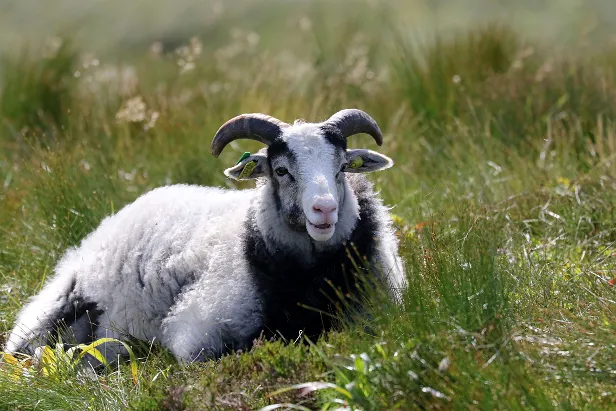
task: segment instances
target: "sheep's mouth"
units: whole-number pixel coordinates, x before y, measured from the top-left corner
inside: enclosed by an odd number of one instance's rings
[[[318,229],[323,230],[329,230],[333,225],[334,224],[329,224],[325,223],[321,224],[314,224],[310,222],[309,223],[309,224]]]
[[[335,230],[335,224],[324,223],[322,224],[315,224],[307,220],[306,228],[308,233],[314,240],[319,241],[325,241],[329,240],[332,236]]]

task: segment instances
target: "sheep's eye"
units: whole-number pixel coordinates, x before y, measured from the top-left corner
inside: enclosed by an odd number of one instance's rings
[[[276,174],[279,176],[283,176],[288,174],[288,170],[284,167],[279,167],[275,169]]]

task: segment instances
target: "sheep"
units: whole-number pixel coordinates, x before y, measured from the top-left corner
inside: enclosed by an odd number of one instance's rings
[[[54,275],[20,312],[4,351],[32,353],[41,345],[68,334],[76,343],[87,343],[106,336],[124,340],[129,336],[146,341],[158,341],[180,361],[187,362],[218,358],[232,350],[248,350],[259,335],[295,339],[302,334],[316,338],[336,325],[331,315],[335,305],[348,296],[357,297],[361,291],[351,272],[369,270],[395,300],[406,283],[403,264],[388,211],[363,173],[389,169],[394,163],[389,157],[368,149],[347,149],[347,138],[358,133],[370,134],[380,147],[384,141],[378,125],[365,111],[345,108],[319,124],[297,120],[291,125],[265,114],[243,114],[229,120],[216,133],[211,144],[211,154],[217,158],[228,144],[239,139],[253,139],[266,145],[256,153],[244,155],[236,165],[223,171],[226,176],[235,180],[256,180],[254,189],[229,189],[178,184],[156,188],[102,221],[98,228],[84,238],[79,246],[69,249],[56,265]],[[112,361],[123,349],[106,349],[105,356]],[[353,255],[365,256],[358,266]]]

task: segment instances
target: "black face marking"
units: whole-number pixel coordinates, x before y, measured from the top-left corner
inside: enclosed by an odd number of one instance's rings
[[[305,335],[314,339],[336,326],[337,321],[329,315],[322,315],[319,311],[336,315],[337,310],[354,299],[361,299],[361,289],[355,278],[354,262],[360,267],[367,266],[375,250],[375,236],[378,230],[378,221],[376,217],[378,201],[374,196],[371,184],[361,176],[348,179],[358,198],[360,209],[360,218],[347,243],[353,247],[348,249],[342,244],[337,248],[315,253],[312,264],[307,262],[305,256],[299,255],[292,244],[275,244],[276,254],[270,254],[267,250],[263,235],[256,226],[254,209],[249,212],[243,236],[244,254],[250,266],[250,273],[261,297],[263,325],[258,333],[262,332],[268,337],[282,336],[287,339],[296,339],[302,329]],[[341,293],[336,293],[332,287],[338,289]],[[274,239],[268,239],[270,246]],[[345,297],[348,293],[352,298]]]
[[[271,178],[271,185],[272,183],[274,188],[273,191],[273,195],[276,208],[277,211],[280,212],[282,211],[282,202],[279,193],[279,182],[275,179]]]
[[[284,217],[289,225],[293,230],[302,232],[306,231],[306,224],[304,215],[303,211],[299,205],[293,204],[290,210],[289,209]]]
[[[269,164],[270,172],[269,177],[274,180],[275,169],[274,164],[277,158],[285,158],[287,161],[287,163],[291,169],[287,170],[287,171],[292,173],[295,163],[295,156],[293,152],[291,152],[286,142],[280,139],[278,139],[268,148],[268,152],[267,156]],[[292,174],[287,174],[288,177],[292,177]],[[283,175],[278,177],[284,177]]]
[[[287,223],[291,229],[302,232],[306,231],[305,223],[305,219],[303,211],[298,204],[292,204],[290,209],[284,209],[283,206],[282,201],[279,194],[280,186],[279,182],[274,178],[270,180],[274,187],[273,194],[274,202],[277,210],[283,218]]]
[[[279,155],[286,156],[293,156],[293,154],[290,150],[286,141],[279,137],[272,142],[267,149],[268,158],[272,159]],[[271,160],[270,163],[271,166]]]
[[[329,143],[346,151],[347,147],[347,140],[343,136],[339,129],[337,127],[327,124],[322,124],[321,129],[325,138]]]
[[[345,153],[347,149],[347,141],[342,135],[340,131],[337,127],[331,125],[325,124],[321,126],[321,128],[325,138],[328,142],[339,149],[335,151],[335,157],[337,161],[334,165],[335,168],[334,173],[337,179],[342,176],[342,168],[337,168],[338,164],[342,164],[344,162]]]
[[[281,181],[284,179],[290,179],[285,183],[287,186],[286,190],[291,191],[289,188],[295,185],[295,179],[292,174],[295,167],[296,160],[294,154],[290,151],[286,142],[281,139],[277,139],[268,149],[268,160],[270,164],[270,170],[275,170],[274,164],[278,158],[284,157],[289,167],[288,174],[281,176],[275,176],[275,171],[270,171],[270,182],[273,186],[273,197],[276,208],[291,229],[302,232],[306,231],[304,214],[300,205],[296,203],[283,203],[280,193],[281,187]],[[295,201],[299,201],[296,193],[290,197]]]

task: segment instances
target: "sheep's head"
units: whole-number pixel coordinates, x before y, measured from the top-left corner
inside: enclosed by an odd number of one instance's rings
[[[381,170],[391,167],[394,162],[389,158],[374,151],[363,149],[347,149],[347,138],[355,134],[364,133],[371,135],[379,146],[383,143],[382,134],[376,122],[365,112],[355,109],[346,109],[337,113],[322,123],[309,123],[298,121],[291,125],[264,114],[243,114],[228,121],[219,129],[212,142],[211,152],[217,158],[227,144],[236,139],[251,139],[265,143],[267,147],[252,155],[245,157],[235,166],[225,170],[225,175],[237,180],[260,178],[267,178],[271,182],[277,207],[290,227],[298,231],[306,231],[315,241],[327,241],[333,236],[343,204],[358,200],[344,198],[352,194],[344,173],[363,173]]]

